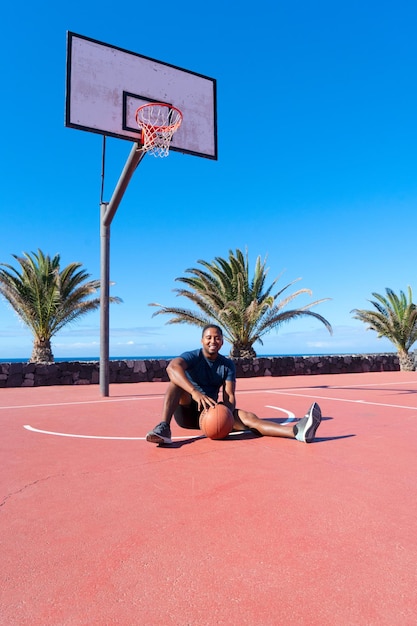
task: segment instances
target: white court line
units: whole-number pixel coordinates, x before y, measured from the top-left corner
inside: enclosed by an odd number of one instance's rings
[[[148,400],[159,400],[164,397],[164,394],[157,394],[150,396],[141,396],[137,397],[133,396],[116,397],[114,398],[110,397],[94,400],[61,402],[20,405],[14,405],[0,406],[0,410],[35,408],[57,407],[62,406],[72,406],[94,404],[105,404],[115,402],[124,402]],[[239,392],[239,395],[261,393],[257,390],[246,390]]]
[[[23,428],[31,432],[55,436],[86,439],[105,440],[123,440],[142,441],[146,440],[146,437],[134,437],[112,436],[104,436],[86,435],[74,433],[64,433],[60,432],[43,430],[35,428],[30,425],[24,425]],[[286,421],[283,424],[291,423],[295,418],[293,413],[280,407],[270,406],[265,407],[286,413],[288,417]],[[205,438],[205,435],[198,434],[200,435],[192,435],[177,437],[172,437],[173,440],[181,440]],[[229,433],[231,435],[238,435],[248,431],[237,431]]]
[[[145,441],[147,437],[134,437],[112,436],[102,436],[86,435],[74,433],[65,433],[53,431],[49,431],[35,428],[29,425],[24,425],[23,428],[31,432],[55,436],[74,438],[102,440],[122,440]],[[191,435],[176,437],[172,437],[173,440],[183,440],[205,438],[205,435],[201,434],[197,435]],[[229,435],[238,435],[248,431],[238,431],[229,433]]]
[[[287,410],[280,407],[273,406],[269,405],[266,405],[266,408],[274,409],[278,411],[281,411],[287,414],[287,420],[283,421],[281,425],[285,425],[290,423],[294,421],[296,418],[295,419],[295,414],[290,411]]]
[[[383,386],[408,385],[413,385],[411,384],[417,385],[417,379],[413,381],[404,381],[377,383],[358,384],[342,385],[336,385],[330,386],[327,388],[336,389],[352,388],[369,387],[376,387],[377,389]]]
[[[71,406],[95,404],[105,404],[113,402],[125,402],[147,400],[160,400],[164,394],[158,395],[135,397],[112,398],[84,401],[79,401],[48,403],[24,405],[16,405],[0,406],[0,410],[22,409]],[[298,393],[292,391],[270,390],[245,390],[238,393],[238,395],[263,393],[296,397],[318,399],[327,401],[331,400],[334,401],[369,404],[371,405],[416,410],[417,407],[412,407],[400,405],[378,403],[374,402],[368,402],[360,400],[351,400],[339,398],[332,398],[327,396],[309,395]],[[300,390],[308,390],[311,392],[311,387],[297,388]],[[328,389],[336,389],[344,387],[328,387]],[[369,385],[363,385],[364,388]]]
[[[156,394],[158,395],[134,397],[136,396],[116,397],[110,397],[94,400],[80,401],[62,402],[22,405],[14,405],[0,406],[0,410],[22,409],[29,408],[42,408],[58,406],[70,406],[119,402],[124,402],[161,399],[165,394]],[[306,398],[310,397],[316,399],[318,396],[313,396],[278,390],[255,390],[243,390],[237,392],[239,396],[244,395],[262,393],[267,393],[296,396]],[[389,383],[382,383],[388,385],[417,384],[417,381],[405,381]],[[351,388],[352,385],[339,386],[338,385],[326,387],[329,389],[336,389]],[[360,385],[354,385],[355,388],[364,387],[375,386],[375,383]],[[311,387],[297,387],[299,391],[306,390],[312,391]],[[328,400],[329,398],[325,396],[319,396],[320,399],[324,399]],[[407,408],[414,408],[412,407],[404,407]]]
[[[380,406],[384,407],[404,409],[417,411],[417,406],[409,406],[392,404],[386,403],[372,402],[361,400],[355,400],[339,398],[335,398],[326,396],[319,396],[317,395],[311,396],[303,394],[298,394],[289,392],[285,392],[276,390],[268,390],[265,392],[278,395],[288,395],[293,397],[314,398],[315,400],[320,399],[320,400],[336,402],[357,403],[375,406]]]
[[[42,434],[64,437],[77,438],[87,439],[110,440],[134,440],[132,441],[140,440],[144,441],[147,437],[134,437],[112,436],[101,436],[87,435],[72,433],[65,433],[52,431],[48,431],[35,428],[29,425],[25,425],[22,427],[29,431]],[[204,437],[204,435],[193,435],[195,436],[173,437],[171,439],[188,439],[195,438]]]
[[[150,396],[143,396],[137,397],[133,396],[117,397],[114,398],[110,397],[95,400],[77,401],[46,403],[19,405],[10,405],[0,406],[0,410],[22,409],[31,408],[40,408],[62,406],[70,406],[94,404],[105,404],[115,402],[124,402],[160,399],[164,397],[163,393]],[[246,393],[257,393],[257,390],[248,390],[240,392],[239,396]]]
[[[158,399],[163,398],[163,394],[159,395],[155,395],[147,397],[145,396],[137,397],[109,398],[96,400],[82,401],[61,402],[51,403],[34,404],[28,405],[20,405],[0,406],[0,410],[11,409],[39,408],[59,406],[72,406],[76,405],[97,404],[105,404],[115,402],[136,401]]]
[[[70,433],[66,433],[51,431],[43,430],[35,428],[29,425],[24,425],[23,428],[29,431],[44,434],[63,437],[79,438],[88,439],[123,440],[144,440],[144,437],[124,437],[102,436],[86,435]]]
[[[26,404],[28,405],[10,405],[0,406],[0,410],[20,409],[31,408],[40,408],[62,406],[89,405],[87,404],[105,404],[115,402],[124,402],[160,399],[164,397],[164,394],[155,394],[157,395],[136,397],[134,396],[128,396],[120,398],[109,398],[93,400],[81,401],[58,402],[52,403]],[[257,393],[257,390],[246,390],[239,393],[239,395]]]

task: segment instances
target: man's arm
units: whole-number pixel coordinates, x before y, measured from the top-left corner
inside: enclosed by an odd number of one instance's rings
[[[225,381],[223,388],[223,402],[232,412],[236,407],[235,391],[236,385],[235,381]]]
[[[216,402],[211,398],[195,387],[187,377],[185,373],[187,366],[187,362],[179,356],[170,361],[167,367],[167,373],[171,382],[191,395],[192,399],[197,403],[199,410],[207,409],[211,406],[215,406]]]

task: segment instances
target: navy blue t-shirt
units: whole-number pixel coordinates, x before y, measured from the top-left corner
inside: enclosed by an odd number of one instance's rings
[[[179,357],[186,361],[187,365],[186,376],[195,387],[201,392],[217,401],[218,395],[220,389],[226,381],[236,381],[236,375],[235,365],[232,360],[219,354],[215,361],[211,361],[204,356],[202,349],[195,350],[182,353]]]

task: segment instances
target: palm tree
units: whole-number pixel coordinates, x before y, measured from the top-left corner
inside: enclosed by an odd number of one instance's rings
[[[12,255],[20,265],[21,271],[8,264],[1,264],[0,275],[0,292],[9,303],[22,321],[33,332],[34,342],[30,362],[42,363],[54,361],[51,346],[51,338],[67,324],[100,307],[100,299],[97,297],[87,300],[88,296],[96,293],[100,286],[100,280],[87,280],[90,275],[81,268],[81,263],[72,263],[60,270],[60,255],[55,255],[52,259],[39,249],[37,253],[23,253],[22,257]],[[111,301],[120,303],[120,298],[112,297]]]
[[[398,353],[401,371],[413,371],[415,367],[414,357],[409,354],[410,347],[417,341],[417,307],[412,301],[412,291],[410,285],[408,288],[408,299],[404,292],[400,290],[400,296],[396,295],[392,289],[386,288],[386,297],[377,293],[371,293],[376,301],[370,301],[377,311],[371,310],[355,309],[351,312],[356,314],[353,317],[367,324],[369,329],[377,332],[378,338],[385,337],[394,345]]]
[[[285,309],[299,294],[312,293],[309,289],[301,289],[279,300],[285,290],[299,279],[293,281],[273,294],[272,291],[280,277],[276,278],[266,289],[265,284],[269,269],[265,268],[266,262],[257,257],[253,278],[250,278],[248,256],[237,249],[235,253],[229,250],[229,259],[217,257],[210,263],[203,260],[197,261],[205,269],[193,268],[185,270],[190,276],[182,277],[175,279],[188,287],[173,290],[180,296],[184,296],[197,306],[200,311],[193,311],[185,308],[167,307],[157,303],[149,304],[160,308],[153,315],[168,314],[174,316],[167,324],[187,323],[201,327],[209,323],[216,323],[222,327],[225,339],[232,344],[230,356],[237,358],[252,358],[257,356],[252,344],[256,342],[262,343],[262,336],[286,322],[299,317],[310,316],[322,322],[331,334],[332,330],[330,323],[320,315],[311,311],[310,308],[326,300],[319,300],[299,308]]]

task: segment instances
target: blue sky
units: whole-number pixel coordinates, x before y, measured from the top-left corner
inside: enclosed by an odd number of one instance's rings
[[[258,255],[266,257],[271,281],[283,271],[280,286],[301,277],[297,286],[312,289],[313,299],[332,298],[315,309],[335,327],[333,337],[316,320],[297,320],[268,335],[257,354],[381,352],[394,348],[352,318],[351,309],[368,307],[372,292],[406,290],[409,284],[417,294],[415,252],[417,177],[416,3],[409,1],[260,0],[254,4],[214,0],[207,4],[185,1],[179,4],[160,0],[148,16],[144,5],[76,0],[63,6],[47,1],[26,5],[9,3],[3,10],[1,48],[3,97],[1,102],[2,136],[0,263],[14,263],[11,255],[39,249],[51,255],[60,253],[62,266],[79,260],[94,279],[100,276],[100,234],[101,136],[64,127],[66,34],[67,30],[217,79],[219,161],[173,153],[165,160],[146,156],[136,171],[111,226],[111,265],[112,293],[123,298],[123,304],[111,306],[110,356],[173,355],[198,345],[200,332],[192,327],[166,325],[167,317],[153,317],[148,303],[155,301],[168,305],[187,305],[174,295],[175,279],[202,259],[209,261],[238,248],[248,251],[252,267]],[[53,342],[54,356],[79,358],[99,355],[99,312],[58,333]],[[29,358],[33,339],[4,301],[0,301],[0,358]],[[132,145],[124,140],[108,139],[104,199],[109,200]],[[300,297],[296,302],[300,305],[311,299]]]

